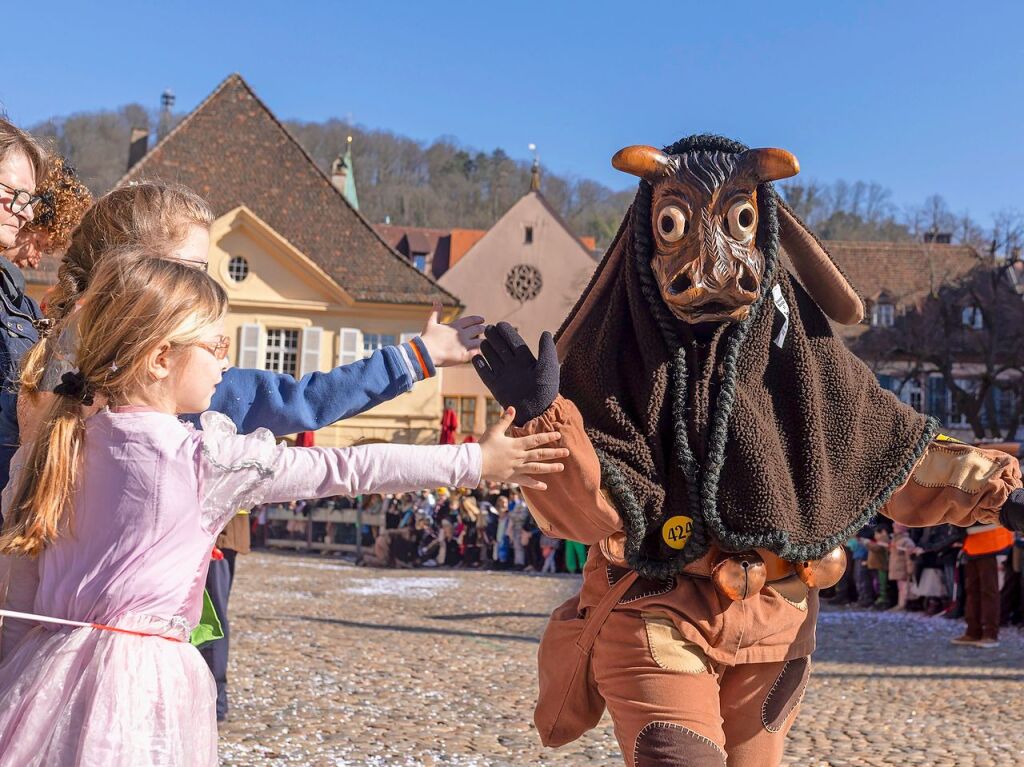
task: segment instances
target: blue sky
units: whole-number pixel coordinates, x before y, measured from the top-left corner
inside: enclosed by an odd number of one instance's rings
[[[239,71],[279,116],[315,120],[337,115],[423,140],[450,135],[469,147],[489,150],[500,146],[516,157],[528,157],[527,143],[537,143],[544,163],[559,172],[594,178],[619,189],[633,185],[608,165],[613,151],[632,143],[666,144],[688,133],[713,130],[753,145],[783,146],[797,154],[806,178],[878,181],[890,189],[897,204],[918,204],[930,193],[942,193],[957,213],[967,211],[986,224],[997,210],[1020,207],[1024,125],[1024,3],[994,2],[971,7],[965,2],[682,2],[360,3],[336,2],[106,2],[11,4],[6,8],[0,103],[17,123],[27,125],[45,117],[136,101],[155,106],[164,87],[175,91],[179,109],[191,109],[230,72]]]

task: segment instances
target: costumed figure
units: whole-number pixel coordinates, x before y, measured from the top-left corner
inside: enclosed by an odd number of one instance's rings
[[[1015,458],[942,439],[936,423],[897,401],[835,335],[829,321],[852,325],[863,318],[862,302],[818,240],[780,200],[770,182],[797,174],[797,158],[782,149],[751,149],[717,136],[692,136],[663,150],[635,145],[615,154],[613,166],[642,178],[635,200],[604,260],[554,340],[545,332],[536,357],[507,323],[488,328],[476,369],[500,403],[517,406],[516,434],[558,430],[571,456],[543,495],[526,490],[531,511],[544,533],[592,544],[581,592],[553,612],[540,647],[540,696],[535,717],[542,741],[556,747],[594,726],[607,706],[627,766],[720,765],[745,767],[778,765],[810,672],[819,589],[837,582],[846,566],[842,544],[878,512],[912,526],[983,523],[1020,524],[1020,469]]]

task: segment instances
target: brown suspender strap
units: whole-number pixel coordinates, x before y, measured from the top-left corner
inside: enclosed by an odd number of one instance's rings
[[[587,618],[585,626],[576,643],[579,650],[585,654],[589,654],[599,632],[611,611],[636,579],[638,575],[636,571],[631,570],[610,588],[606,594],[596,606]]]

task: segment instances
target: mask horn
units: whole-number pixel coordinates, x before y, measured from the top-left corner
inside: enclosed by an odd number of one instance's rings
[[[664,177],[673,171],[673,165],[670,157],[660,150],[654,147],[643,145],[631,145],[620,150],[612,157],[612,165],[616,169],[652,182]]]
[[[769,182],[783,179],[798,175],[800,168],[799,163],[796,157],[787,150],[776,148],[756,148],[742,152],[737,164],[760,182]]]
[[[859,296],[820,243],[785,203],[779,200],[778,211],[780,230],[780,242],[790,259],[808,293],[828,317],[843,325],[857,325],[864,319],[864,306]]]

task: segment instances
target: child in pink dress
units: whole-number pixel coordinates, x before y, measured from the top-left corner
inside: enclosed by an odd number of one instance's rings
[[[33,444],[21,447],[13,463],[19,473],[4,494],[5,523],[0,544],[3,553],[38,556],[40,583],[33,610],[37,616],[99,624],[95,627],[71,628],[44,622],[32,629],[0,667],[0,767],[95,765],[114,767],[217,765],[213,677],[187,636],[199,617],[209,553],[217,535],[238,508],[305,497],[405,491],[432,485],[476,486],[482,478],[544,486],[529,476],[562,470],[549,460],[565,456],[566,450],[540,447],[558,438],[556,434],[516,440],[503,435],[513,416],[509,413],[476,444],[428,447],[376,445],[345,449],[285,448],[266,429],[239,436],[230,420],[215,412],[203,413],[201,432],[177,420],[176,413],[203,411],[226,365],[228,339],[221,333],[227,301],[222,289],[203,273],[171,261],[142,258],[101,267],[76,318],[79,333],[78,372],[65,374],[58,396]],[[86,418],[94,395],[106,398],[109,406]]]

